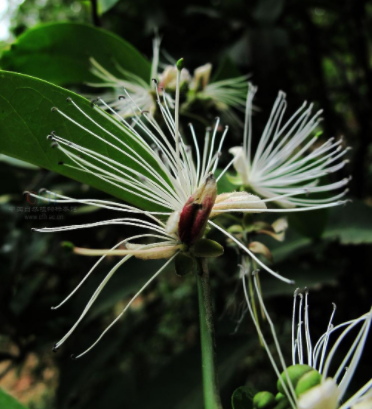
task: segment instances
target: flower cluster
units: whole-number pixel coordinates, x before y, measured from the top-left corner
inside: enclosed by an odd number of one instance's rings
[[[233,108],[244,112],[246,89],[247,91],[247,76],[243,76],[216,81],[211,81],[212,64],[208,63],[195,69],[193,75],[186,69],[182,70],[179,85],[183,92],[185,99],[180,108],[182,113],[187,114],[196,100],[213,108],[230,124],[242,124]],[[135,116],[133,101],[141,111],[148,111],[153,117],[157,108],[157,97],[151,82],[147,82],[135,74],[124,69],[118,63],[116,67],[121,76],[120,78],[110,72],[93,58],[91,58],[91,71],[98,81],[86,84],[95,88],[108,88],[112,91],[105,92],[101,98],[123,118]],[[165,100],[169,107],[174,108],[174,95],[176,91],[177,79],[177,69],[175,65],[163,65],[160,71],[159,57],[160,51],[160,38],[155,38],[153,42],[153,54],[151,78],[157,80],[157,91]],[[123,94],[123,89],[129,94],[130,98],[126,98]]]
[[[231,148],[230,152],[234,155],[234,166],[238,177],[230,178],[233,183],[244,186],[262,197],[274,198],[280,195],[281,199],[277,202],[283,207],[310,207],[319,206],[339,200],[348,192],[347,188],[333,197],[322,196],[323,192],[328,192],[342,189],[350,180],[346,178],[330,184],[327,176],[343,168],[348,160],[340,160],[350,148],[342,148],[342,140],[335,141],[334,137],[323,143],[319,143],[319,132],[315,132],[321,119],[322,110],[312,114],[313,105],[305,102],[285,123],[283,119],[287,108],[286,96],[283,92],[279,92],[268,121],[258,141],[257,148],[253,151],[252,122],[252,101],[257,90],[255,86],[250,85],[246,103],[246,116],[243,140],[243,146]],[[308,196],[315,193],[315,198]]]
[[[151,89],[168,132],[164,131],[149,110],[143,109],[142,102],[129,91],[123,90],[133,118],[130,124],[123,116],[118,107],[114,107],[100,98],[90,108],[109,118],[116,126],[116,133],[106,129],[70,98],[67,102],[77,109],[73,119],[59,107],[51,108],[54,112],[80,128],[92,138],[120,155],[121,160],[116,160],[109,156],[80,144],[74,143],[54,132],[48,136],[53,146],[60,152],[63,166],[86,173],[147,202],[157,205],[162,211],[150,211],[118,202],[92,199],[78,200],[62,195],[56,195],[56,203],[83,203],[132,215],[94,223],[51,228],[35,229],[43,233],[92,228],[105,225],[126,226],[135,226],[146,231],[123,240],[110,249],[92,249],[74,248],[75,254],[101,256],[78,286],[57,308],[64,304],[81,286],[107,256],[120,256],[120,260],[108,273],[92,296],[81,315],[71,329],[55,346],[55,351],[66,341],[85,316],[113,274],[131,257],[146,259],[166,259],[165,263],[134,296],[118,316],[101,335],[95,343],[78,357],[88,352],[121,317],[144,289],[174,260],[177,267],[177,258],[186,256],[190,258],[220,255],[219,245],[201,241],[208,226],[221,232],[258,266],[285,282],[291,282],[264,264],[258,256],[264,253],[264,248],[258,244],[249,246],[232,232],[227,231],[216,218],[227,213],[255,213],[311,210],[335,206],[345,203],[339,200],[307,201],[306,206],[290,209],[273,209],[266,206],[274,201],[286,201],[305,191],[303,186],[295,187],[291,190],[277,190],[268,194],[264,184],[257,181],[255,187],[265,199],[244,191],[233,191],[217,194],[217,182],[234,163],[237,168],[236,155],[220,173],[217,179],[215,175],[229,127],[220,132],[220,118],[216,119],[213,129],[206,128],[203,147],[199,146],[194,127],[189,124],[189,132],[193,147],[189,146],[180,128],[180,90],[183,79],[189,77],[183,74],[183,61],[179,60],[175,69],[174,115],[170,108],[170,99],[165,91],[160,94],[158,81],[154,80],[155,88]],[[283,151],[285,146],[291,153],[314,127],[313,120],[308,121],[308,114],[300,116],[297,132],[294,136],[289,132],[279,145]],[[261,225],[257,230],[280,239],[286,225],[282,220],[277,226]],[[195,74],[195,87],[206,91],[209,78],[208,69],[203,68],[203,72]],[[285,130],[278,131],[281,123],[271,118],[266,129],[276,129],[274,142]],[[143,148],[150,158],[151,162],[141,156],[128,142],[128,138]],[[248,94],[247,115],[249,118],[252,97]],[[303,162],[297,153],[290,163]],[[328,161],[323,150],[316,155]],[[250,127],[246,123],[245,144]],[[273,116],[283,116],[278,114],[275,107]],[[88,120],[90,125],[89,130],[84,124]],[[239,157],[239,163],[247,157]],[[333,188],[330,184],[324,191]]]

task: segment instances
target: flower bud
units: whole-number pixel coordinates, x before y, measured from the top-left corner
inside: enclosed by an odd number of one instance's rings
[[[253,408],[256,409],[269,409],[273,408],[276,403],[274,395],[272,393],[265,391],[256,394],[253,399]]]
[[[308,365],[302,364],[298,364],[296,365],[288,366],[287,371],[282,372],[280,379],[278,379],[277,384],[277,388],[279,392],[285,394],[285,392],[282,383],[284,383],[287,388],[289,388],[288,383],[286,372],[287,372],[289,379],[295,389],[299,380],[304,374],[313,370],[313,368]]]
[[[240,209],[245,212],[249,211],[253,213],[258,213],[267,208],[264,202],[257,196],[248,193],[244,191],[240,192],[224,193],[217,196],[213,210],[210,217],[215,217],[219,215],[223,211],[239,210]]]
[[[208,220],[217,196],[217,185],[214,177],[211,173],[206,179],[202,186],[201,185],[188,200],[181,211],[178,227],[178,234],[181,241],[186,244],[190,245],[194,243],[203,236]]]
[[[332,378],[328,378],[320,384],[312,388],[301,395],[298,400],[298,409],[337,409],[339,400],[340,393],[335,382]]]
[[[313,370],[304,374],[299,380],[296,387],[295,388],[296,395],[299,396],[310,389],[320,384],[321,382],[321,376],[319,372],[315,370]]]

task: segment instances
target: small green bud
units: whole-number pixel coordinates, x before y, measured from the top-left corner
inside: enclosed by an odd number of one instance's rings
[[[292,408],[288,399],[287,396],[281,393],[277,393],[276,397],[275,395],[276,406],[272,409],[290,409]]]
[[[275,397],[276,402],[279,402],[285,399],[287,399],[286,395],[285,395],[281,393],[279,391]]]
[[[287,368],[287,372],[290,380],[294,388],[296,388],[298,382],[301,377],[306,373],[313,370],[313,368],[308,365],[304,365],[299,364],[295,365],[294,365]],[[282,382],[288,387],[287,376],[286,378],[286,373],[283,371],[280,378],[277,382],[277,388],[280,393],[285,394],[285,392],[283,388]]]
[[[315,370],[313,370],[304,374],[299,380],[296,387],[295,388],[296,396],[298,397],[303,393],[316,386],[320,384],[322,378],[319,372]]]
[[[253,399],[253,408],[256,409],[269,409],[273,408],[276,403],[274,395],[272,393],[265,391],[256,394]]]
[[[175,264],[176,274],[182,277],[188,274],[195,272],[196,268],[196,263],[194,258],[184,253],[181,253],[176,256],[175,260]]]
[[[176,64],[176,66],[179,72],[180,71],[184,68],[184,58],[182,58],[178,60]]]
[[[213,258],[221,256],[224,252],[224,248],[218,243],[215,241],[204,238],[199,240],[190,248],[190,250],[194,256],[198,257],[209,258]]]

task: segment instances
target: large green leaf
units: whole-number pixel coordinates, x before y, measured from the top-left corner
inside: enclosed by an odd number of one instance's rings
[[[110,10],[113,7],[120,1],[118,0],[99,0],[98,5],[99,3],[99,10],[100,14],[103,14]]]
[[[0,408],[5,409],[26,409],[26,407],[21,404],[15,399],[11,396],[6,393],[2,390],[0,388]]]
[[[73,118],[87,129],[97,132],[104,139],[110,139],[106,132],[101,130],[75,108],[66,98],[71,98],[86,113],[108,131],[114,134],[144,158],[149,166],[158,170],[156,162],[144,149],[141,145],[132,139],[127,132],[119,130],[108,116],[100,114],[97,110],[93,109],[89,101],[74,93],[35,78],[13,73],[0,71],[0,153],[13,157],[56,172],[95,187],[116,197],[148,210],[160,207],[154,203],[146,202],[142,197],[134,195],[91,174],[59,165],[59,162],[72,163],[60,150],[51,148],[51,141],[45,137],[53,131],[73,143],[81,144],[85,147],[102,154],[142,173],[147,177],[153,177],[148,173],[144,172],[136,162],[117,150],[96,138],[56,112],[51,111],[51,107],[57,107],[68,116]],[[120,145],[121,150],[128,152],[128,148]]]
[[[59,85],[72,84],[78,84],[88,82],[97,82],[97,78],[90,72],[91,64],[88,58],[92,57],[112,74],[120,76],[117,65],[128,71],[133,72],[146,81],[150,81],[151,65],[135,48],[117,36],[107,31],[86,24],[59,22],[57,23],[43,24],[22,34],[10,48],[3,53],[0,63],[2,69],[21,73],[37,77]]]
[[[354,200],[352,203],[332,209],[327,227],[322,236],[325,239],[338,239],[341,243],[346,245],[351,244],[368,244],[372,243],[372,207],[367,205],[360,201]]]

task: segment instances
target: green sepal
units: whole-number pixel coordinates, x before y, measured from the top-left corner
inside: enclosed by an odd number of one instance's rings
[[[290,380],[293,386],[293,388],[296,388],[297,384],[300,379],[304,374],[313,370],[313,368],[308,365],[302,364],[304,365],[298,364],[296,365],[290,366],[287,368],[287,372]],[[282,383],[283,382],[289,390],[289,388],[287,378],[285,371],[283,371],[280,377],[277,382],[277,388],[280,393],[285,394]]]
[[[256,409],[272,409],[276,403],[274,395],[270,392],[264,391],[256,394],[253,399],[253,408]]]
[[[298,397],[303,393],[316,386],[320,384],[322,378],[319,372],[315,370],[313,370],[304,374],[299,380],[295,389],[296,396]]]
[[[204,238],[199,240],[190,248],[190,252],[196,257],[209,258],[213,258],[221,256],[224,252],[224,248],[218,243],[215,241],[208,239]]]
[[[182,277],[188,274],[194,273],[196,271],[197,263],[196,265],[196,260],[191,256],[185,253],[181,253],[176,256],[175,261],[175,266],[176,274]]]

